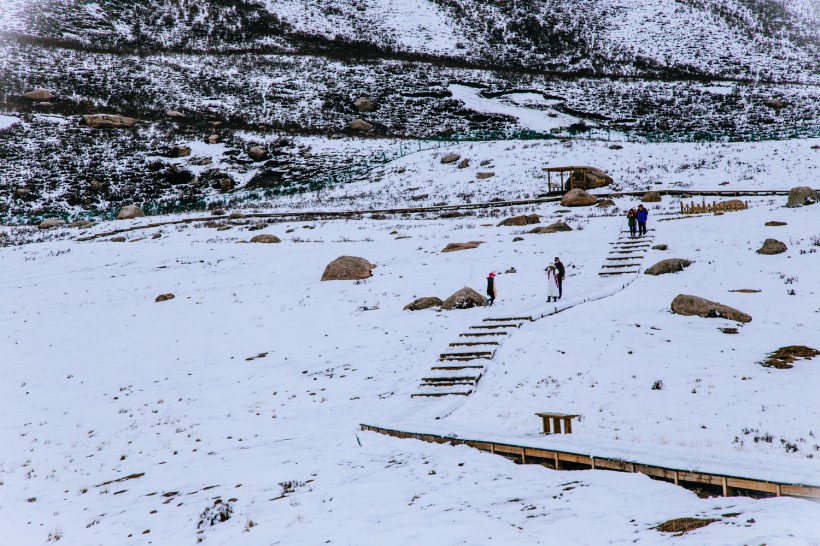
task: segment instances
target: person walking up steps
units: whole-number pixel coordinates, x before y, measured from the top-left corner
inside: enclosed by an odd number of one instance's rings
[[[563,264],[558,257],[554,257],[554,266],[556,270],[556,282],[558,289],[558,299],[560,300],[562,296],[562,283],[565,276],[565,269]]]
[[[547,273],[547,302],[557,301],[558,289],[557,274],[555,266],[549,265],[545,270]]]
[[[635,209],[630,209],[627,214],[627,218],[630,235],[633,239],[636,235],[637,225],[636,213]]]
[[[648,217],[648,210],[640,203],[636,212],[636,217],[638,225],[639,236],[643,236],[647,234],[646,225]]]
[[[497,291],[496,293],[495,274],[496,273],[490,272],[487,278],[487,305],[492,306],[496,297]]]

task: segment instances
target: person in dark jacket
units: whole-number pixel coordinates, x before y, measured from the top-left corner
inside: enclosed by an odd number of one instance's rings
[[[487,278],[487,305],[492,306],[496,297],[495,273],[491,272]]]
[[[555,276],[558,287],[558,299],[560,300],[562,296],[562,283],[565,276],[565,268],[563,264],[558,257],[554,257],[554,265],[556,269],[556,276]]]
[[[646,235],[646,224],[648,217],[648,211],[642,204],[638,206],[636,213],[636,218],[638,225],[639,236],[643,236]]]
[[[630,209],[627,214],[628,225],[631,237],[636,237],[637,224],[636,213],[635,209]]]

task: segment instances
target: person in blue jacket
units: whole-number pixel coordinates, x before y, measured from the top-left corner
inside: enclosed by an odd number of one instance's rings
[[[646,224],[648,216],[648,211],[641,203],[637,209],[636,213],[636,217],[638,225],[639,236],[646,235],[647,230],[646,228]]]

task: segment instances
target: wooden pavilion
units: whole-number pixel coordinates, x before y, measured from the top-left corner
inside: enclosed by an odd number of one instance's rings
[[[603,171],[594,167],[588,166],[565,166],[561,167],[548,167],[543,169],[548,175],[548,192],[564,192],[575,188],[579,188],[585,190],[605,186],[612,183],[613,179]],[[554,172],[560,180],[553,182],[551,176]]]

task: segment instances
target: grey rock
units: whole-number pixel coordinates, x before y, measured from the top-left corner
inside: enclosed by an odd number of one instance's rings
[[[689,260],[677,258],[671,258],[669,259],[665,259],[658,262],[646,270],[644,274],[651,275],[658,275],[679,272],[693,263]]]
[[[680,294],[672,301],[671,307],[672,311],[677,314],[687,316],[699,316],[705,318],[723,318],[740,322],[751,322],[753,317],[734,308],[696,296]]]

